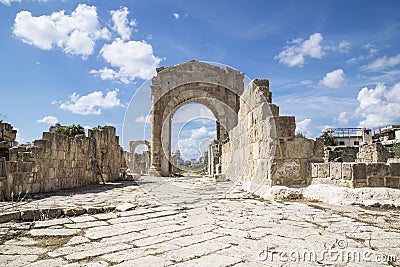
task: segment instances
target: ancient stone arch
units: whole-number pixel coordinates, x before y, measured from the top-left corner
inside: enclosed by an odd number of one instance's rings
[[[150,152],[151,150],[151,145],[149,141],[145,140],[136,140],[134,141],[130,141],[130,151],[129,156],[130,154],[129,161],[129,169],[134,172],[138,172],[137,168],[135,168],[135,152],[137,148],[141,145],[146,145],[148,148]],[[150,166],[146,166],[147,172]],[[149,163],[148,165],[150,165]]]
[[[183,64],[167,68],[159,68],[152,80],[151,89],[152,98],[151,123],[151,166],[150,174],[171,175],[171,120],[177,109],[186,104],[193,103],[199,103],[204,105],[212,111],[217,121],[217,138],[225,140],[218,143],[219,159],[216,178],[223,176],[243,182],[243,187],[252,192],[262,192],[264,187],[279,184],[291,185],[308,183],[309,162],[319,162],[323,153],[321,142],[303,138],[295,138],[295,116],[280,116],[279,107],[272,103],[272,94],[269,89],[269,81],[264,79],[254,79],[244,91],[244,74],[230,68],[222,68],[212,65],[195,61],[191,61]]]
[[[191,103],[197,103],[202,104],[211,110],[216,119],[217,137],[219,139],[227,138],[230,130],[237,125],[237,116],[240,106],[240,95],[242,94],[244,86],[243,80],[244,74],[236,70],[229,68],[222,68],[212,65],[196,61],[193,61],[167,68],[161,68],[157,70],[157,75],[152,79],[151,90],[152,95],[151,126],[151,160],[152,166],[160,175],[167,176],[171,174],[172,167],[170,162],[171,152],[171,120],[176,111],[184,105]]]

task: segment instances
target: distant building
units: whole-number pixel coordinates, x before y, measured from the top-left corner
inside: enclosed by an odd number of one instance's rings
[[[392,125],[380,129],[380,138],[379,138],[383,145],[391,145],[395,144],[400,143],[400,125]]]
[[[326,130],[334,137],[334,138],[337,143],[338,146],[344,146],[353,147],[372,142],[372,133],[371,129],[361,128],[331,128]]]

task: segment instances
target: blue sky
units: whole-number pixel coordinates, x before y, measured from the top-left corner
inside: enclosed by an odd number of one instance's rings
[[[298,130],[310,137],[318,136],[325,127],[376,127],[400,123],[400,1],[261,1],[154,1],[146,0],[124,1],[116,0],[110,1],[0,0],[0,40],[1,104],[0,113],[3,119],[19,129],[19,141],[30,141],[40,138],[43,131],[56,121],[66,124],[78,123],[85,126],[114,125],[119,135],[123,133],[124,114],[133,96],[143,82],[154,74],[155,67],[179,64],[193,59],[223,63],[244,72],[249,78],[269,78],[274,103],[280,104],[281,114],[296,116]],[[212,121],[188,124],[182,133],[183,139],[210,138],[214,133]],[[131,130],[140,129],[141,135],[147,111],[143,111],[142,118],[131,118]],[[194,115],[201,115],[202,106],[186,106]]]

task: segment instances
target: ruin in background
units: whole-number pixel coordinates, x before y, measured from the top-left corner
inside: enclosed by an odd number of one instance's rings
[[[216,140],[208,147],[208,173],[219,181],[232,180],[242,183],[244,189],[257,194],[262,194],[267,188],[275,185],[302,186],[319,183],[350,187],[383,187],[400,188],[400,162],[380,143],[372,143],[371,132],[363,131],[360,138],[342,140],[344,146],[332,147],[325,147],[322,138],[308,139],[295,136],[295,116],[281,116],[277,105],[273,103],[268,79],[254,79],[244,89],[244,74],[228,67],[224,68],[197,61],[191,61],[167,68],[158,68],[151,85],[152,104],[151,113],[151,140],[131,140],[130,145],[130,152],[124,152],[120,145],[114,127],[107,126],[87,131],[89,136],[79,135],[71,137],[53,132],[44,132],[42,139],[18,146],[15,145],[16,133],[10,124],[0,122],[0,199],[11,199],[15,196],[53,191],[120,179],[128,169],[133,173],[165,176],[169,176],[178,170],[178,156],[171,153],[171,120],[178,109],[186,104],[199,103],[209,108],[216,118]],[[138,145],[148,145],[150,151],[135,157],[135,151]],[[396,133],[388,128],[386,133],[389,144]]]
[[[118,180],[126,169],[126,165],[123,151],[119,144],[119,138],[116,134],[115,128],[111,126],[105,126],[100,129],[92,130],[88,129],[88,136],[82,135],[78,135],[71,137],[61,134],[53,132],[44,132],[42,138],[33,142],[20,145],[9,148],[7,155],[0,160],[0,199],[13,199],[22,198],[28,194],[58,191],[59,190]],[[7,129],[12,134],[4,134],[5,138],[0,140],[2,142],[15,142],[16,132],[11,126],[0,123],[0,127]]]

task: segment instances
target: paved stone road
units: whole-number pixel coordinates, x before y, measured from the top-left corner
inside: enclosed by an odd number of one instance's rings
[[[138,186],[131,182],[95,186],[83,189],[62,192],[28,201],[19,200],[14,203],[0,203],[3,212],[40,210],[57,208],[70,211],[70,216],[30,222],[9,222],[0,224],[0,266],[9,266],[180,266],[319,266],[323,265],[344,266],[387,266],[400,264],[400,216],[398,210],[375,210],[352,206],[330,206],[320,203],[292,202],[266,202],[240,190],[229,183],[215,183],[211,178],[199,177],[167,178],[144,177]]]

